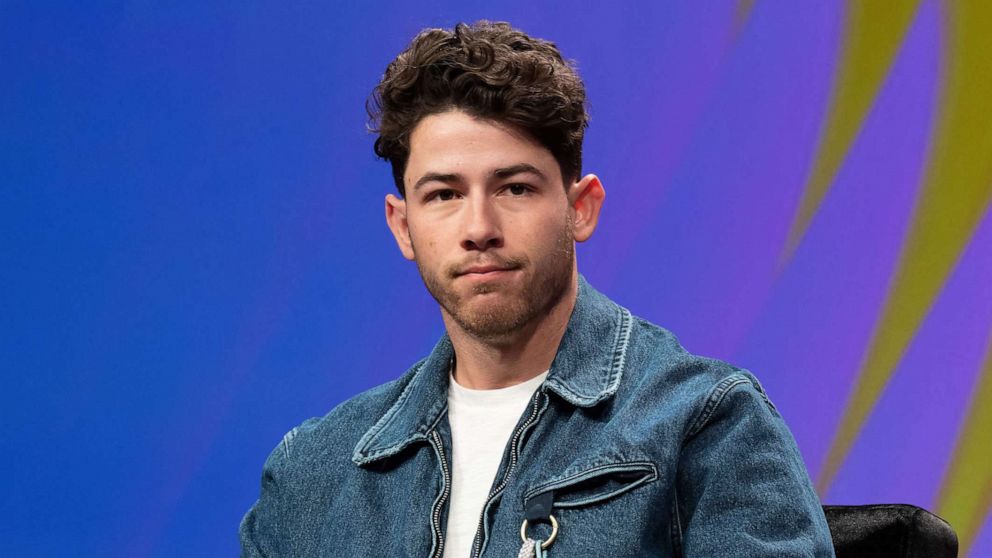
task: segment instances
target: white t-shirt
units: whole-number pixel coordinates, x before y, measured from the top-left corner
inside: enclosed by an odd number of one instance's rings
[[[504,389],[476,390],[465,388],[451,379],[448,392],[448,417],[452,433],[452,484],[443,558],[468,558],[470,554],[484,504],[491,488],[509,438],[536,390],[548,375],[547,371],[527,381]]]

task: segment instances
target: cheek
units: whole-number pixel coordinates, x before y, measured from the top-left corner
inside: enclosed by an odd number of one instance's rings
[[[415,222],[417,223],[410,223],[410,237],[413,248],[417,255],[417,259],[425,262],[434,260],[444,237],[444,233],[437,224],[423,223]]]
[[[558,249],[564,237],[570,241],[572,233],[566,214],[554,214],[543,216],[528,223],[517,223],[509,229],[514,232],[519,244],[528,247],[528,251],[547,253]]]

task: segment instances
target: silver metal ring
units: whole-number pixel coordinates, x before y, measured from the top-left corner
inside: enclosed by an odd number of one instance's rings
[[[557,536],[559,528],[557,520],[553,515],[549,515],[548,518],[552,526],[552,531],[548,539],[542,542],[541,545],[542,550],[547,550],[555,540]],[[528,522],[525,518],[521,526],[520,533],[521,539],[525,544],[527,541],[527,534]]]

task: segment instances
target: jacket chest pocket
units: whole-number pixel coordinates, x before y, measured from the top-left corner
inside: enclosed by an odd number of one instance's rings
[[[647,554],[659,554],[657,547],[663,541],[655,539],[648,531],[664,533],[664,513],[658,513],[657,490],[651,490],[650,486],[659,476],[657,467],[650,461],[637,461],[596,465],[538,484],[524,493],[525,515],[531,519],[546,514],[555,516],[559,531],[549,556],[643,556]],[[532,519],[529,531],[532,537],[544,539],[550,534],[550,521],[543,525],[537,525]]]
[[[587,506],[608,500],[657,479],[658,473],[654,464],[650,462],[629,462],[600,465],[554,480],[543,483],[531,489],[524,495],[525,507],[533,498],[553,493],[553,508],[571,508]]]

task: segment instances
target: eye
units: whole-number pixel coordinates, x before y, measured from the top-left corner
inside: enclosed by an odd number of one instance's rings
[[[530,187],[525,184],[517,183],[508,185],[505,189],[507,191],[513,196],[523,196],[531,191]]]
[[[450,189],[441,189],[430,193],[426,198],[426,201],[448,201],[453,200],[457,195],[457,191]]]

